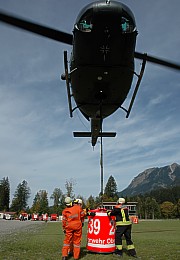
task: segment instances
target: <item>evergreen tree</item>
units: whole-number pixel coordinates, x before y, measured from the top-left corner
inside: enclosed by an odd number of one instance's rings
[[[156,216],[157,219],[160,215],[160,208],[157,202],[154,198],[150,197],[146,197],[145,200],[144,204],[145,214],[145,219],[152,218],[153,220]]]
[[[86,207],[90,209],[94,209],[96,206],[95,198],[91,195],[90,196],[87,200],[86,205]]]
[[[102,201],[101,194],[98,195],[100,196],[96,196],[95,199],[95,208],[99,207],[102,203]]]
[[[146,193],[145,196],[147,196],[154,197],[159,204],[161,204],[165,201],[168,201],[173,203],[174,204],[178,203],[178,199],[180,198],[180,186],[173,186],[175,187],[161,188],[153,190],[149,193]]]
[[[3,211],[9,211],[10,195],[10,185],[8,177],[4,177],[1,181],[0,179],[0,210]]]
[[[113,176],[111,175],[109,178],[105,187],[104,194],[104,199],[105,197],[108,201],[109,199],[113,201],[113,200],[117,200],[118,196],[117,195],[117,185],[115,180]]]
[[[54,213],[60,214],[62,211],[62,205],[65,203],[62,201],[64,198],[63,193],[61,189],[59,188],[55,188],[51,196],[50,195],[50,199],[53,199],[54,203],[53,204],[53,209]]]
[[[14,194],[14,198],[13,198],[11,206],[11,210],[15,211],[19,213],[21,210],[25,210],[27,207],[28,200],[30,196],[30,187],[29,189],[27,181],[23,180],[22,183],[19,183]]]
[[[180,199],[179,199],[177,204],[175,205],[174,210],[174,215],[175,217],[180,219]]]
[[[31,209],[31,213],[39,213],[40,209],[40,199],[41,201],[39,192],[37,192],[33,200],[33,203]]]
[[[137,213],[140,219],[144,218],[144,205],[143,207],[144,201],[144,197],[142,195],[138,195],[140,196],[136,196],[134,199],[133,197],[129,200],[132,201],[136,201],[137,203],[137,210],[136,208],[137,212]]]
[[[40,213],[48,213],[49,209],[48,200],[48,195],[47,191],[43,190],[41,190],[40,193],[41,200],[40,203]]]
[[[46,190],[40,190],[35,196],[31,210],[32,214],[33,212],[38,213],[41,215],[44,213],[49,213],[48,198],[48,194]]]
[[[151,209],[152,219],[159,218],[160,216],[160,207],[156,200],[157,199],[151,198]]]
[[[151,218],[150,217],[151,213],[151,198],[149,197],[148,196],[145,200],[144,206],[145,212],[145,219]]]

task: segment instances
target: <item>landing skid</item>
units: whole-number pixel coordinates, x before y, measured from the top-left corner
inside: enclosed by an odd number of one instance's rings
[[[134,72],[134,73],[138,78],[131,100],[128,110],[123,107],[120,108],[123,109],[127,114],[126,113],[126,118],[130,117],[129,116],[133,105],[138,91],[140,85],[144,72],[147,59],[147,54],[144,54],[143,62],[141,68],[140,74],[138,76],[138,74]]]
[[[69,109],[70,117],[73,117],[73,112],[71,100],[72,94],[71,95],[70,85],[70,81],[68,69],[68,62],[67,55],[67,51],[64,51],[64,61],[65,75],[64,73],[61,77],[61,79],[66,80],[66,84],[67,92],[68,99]]]

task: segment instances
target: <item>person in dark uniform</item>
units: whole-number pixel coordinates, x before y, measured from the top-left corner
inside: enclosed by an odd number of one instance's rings
[[[133,243],[131,239],[131,232],[132,224],[129,217],[128,208],[122,204],[126,203],[124,198],[119,198],[117,202],[117,204],[112,211],[107,211],[107,215],[110,216],[115,216],[116,227],[115,238],[115,245],[116,247],[115,254],[119,256],[122,256],[122,248],[123,250],[122,241],[122,237],[124,234],[125,240],[126,238],[127,249],[130,256],[137,258],[136,251]]]

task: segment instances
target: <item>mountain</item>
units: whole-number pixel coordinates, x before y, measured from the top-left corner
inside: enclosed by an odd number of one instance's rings
[[[134,178],[128,187],[120,192],[121,196],[132,196],[146,193],[159,188],[166,188],[180,185],[180,165],[176,163],[172,163],[174,164],[166,166],[160,168],[156,167],[148,169],[147,169]]]

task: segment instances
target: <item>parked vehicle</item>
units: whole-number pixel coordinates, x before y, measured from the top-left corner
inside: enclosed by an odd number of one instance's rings
[[[20,221],[23,221],[28,220],[28,214],[26,212],[22,212],[24,213],[21,213],[19,217]]]
[[[56,221],[58,217],[57,214],[51,214],[50,217],[51,222],[52,221]]]
[[[32,215],[32,219],[30,220],[34,221],[38,221],[39,219],[39,214],[37,213],[33,213]]]
[[[12,214],[7,213],[6,215],[5,213],[5,219],[8,220],[13,220],[14,219],[14,215]]]
[[[42,214],[42,221],[48,221],[48,214],[46,213],[44,214]]]

